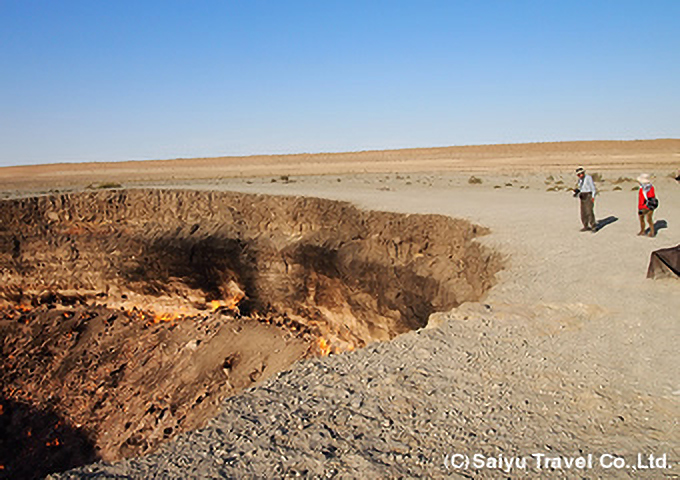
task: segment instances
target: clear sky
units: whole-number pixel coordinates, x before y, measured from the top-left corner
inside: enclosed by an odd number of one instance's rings
[[[497,0],[389,0],[315,0],[311,1],[201,0],[0,0],[0,166],[60,162],[137,160],[208,156],[344,151],[479,144],[605,139],[680,138],[680,0]]]

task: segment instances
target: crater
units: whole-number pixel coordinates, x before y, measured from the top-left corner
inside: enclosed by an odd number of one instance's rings
[[[488,230],[465,221],[438,215],[411,215],[361,210],[348,203],[312,198],[178,190],[134,189],[35,197],[0,202],[0,329],[3,339],[0,426],[21,437],[39,437],[45,468],[35,470],[37,479],[61,466],[100,458],[109,461],[148,453],[176,434],[202,425],[215,414],[222,400],[286,368],[301,358],[351,350],[425,326],[431,313],[483,298],[501,265],[499,255],[474,241]],[[0,468],[9,475],[31,456],[30,442],[1,443]],[[21,420],[9,422],[6,411],[22,411]],[[90,453],[82,454],[84,441]]]

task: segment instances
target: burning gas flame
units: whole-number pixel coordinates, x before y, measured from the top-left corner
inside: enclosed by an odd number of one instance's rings
[[[331,348],[327,341],[324,338],[320,337],[318,339],[318,347],[321,355],[324,356],[328,356],[331,352]]]
[[[239,307],[238,307],[240,299],[231,298],[226,300],[212,300],[210,303],[210,309],[213,313],[220,309],[228,310],[234,312],[239,312]]]
[[[60,445],[60,442],[58,438],[55,438],[54,440],[46,442],[46,446],[51,447],[55,447]]]
[[[154,313],[154,317],[153,322],[156,323],[167,322],[171,322],[176,320],[181,317],[180,316],[179,314],[166,312],[165,313],[155,314]]]

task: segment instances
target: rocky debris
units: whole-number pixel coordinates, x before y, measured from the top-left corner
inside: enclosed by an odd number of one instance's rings
[[[512,309],[498,309],[491,305],[467,304],[452,313],[437,315],[432,327],[404,334],[390,342],[374,344],[354,352],[306,360],[240,395],[226,400],[219,414],[206,427],[180,435],[154,454],[110,464],[100,462],[50,478],[455,478],[577,478],[614,475],[618,478],[661,478],[674,475],[673,470],[602,469],[597,462],[603,453],[624,457],[633,464],[638,454],[667,454],[670,460],[680,458],[680,440],[677,435],[678,403],[622,389],[608,379],[607,372],[572,368],[544,351],[545,334]],[[446,456],[454,453],[499,458],[528,457],[527,467],[508,470],[487,468],[451,470],[444,465]],[[593,468],[536,468],[534,455],[573,458],[590,454],[596,459]]]

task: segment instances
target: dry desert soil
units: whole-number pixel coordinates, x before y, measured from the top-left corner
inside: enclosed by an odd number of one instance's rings
[[[0,327],[3,351],[0,378],[0,478],[471,478],[677,478],[680,474],[679,279],[646,279],[651,252],[680,244],[680,139],[644,141],[543,143],[361,152],[18,167],[0,168]],[[572,197],[575,167],[584,166],[596,179],[598,232],[581,232],[577,200]],[[638,236],[636,176],[650,172],[662,206],[655,212],[656,237]]]

